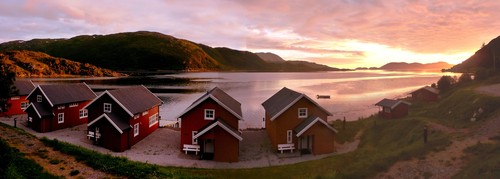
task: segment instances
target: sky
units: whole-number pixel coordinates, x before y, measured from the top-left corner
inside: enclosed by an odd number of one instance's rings
[[[69,38],[80,35],[107,34],[140,31],[153,31],[215,47],[224,47],[255,52],[272,52],[287,60],[304,60],[341,68],[370,67],[378,67],[389,62],[413,62],[428,63],[440,61],[456,64],[466,59],[486,43],[500,35],[500,1],[496,0],[317,0],[152,0],[145,1],[129,0],[0,0],[0,43],[15,40],[29,40],[35,38]]]

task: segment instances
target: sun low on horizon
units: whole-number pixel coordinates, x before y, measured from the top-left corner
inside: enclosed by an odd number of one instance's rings
[[[500,23],[497,19],[500,15],[500,1],[461,0],[456,1],[442,0],[429,2],[423,1],[390,1],[376,0],[372,1],[344,0],[323,1],[319,0],[305,1],[280,0],[271,2],[262,0],[242,1],[219,1],[202,0],[198,1],[154,0],[143,3],[127,0],[118,2],[109,0],[100,1],[98,5],[92,2],[55,0],[46,1],[34,0],[17,1],[13,0],[0,1],[0,43],[16,40],[29,40],[37,38],[69,38],[80,35],[105,34],[139,31],[154,31],[214,47],[224,47],[255,52],[270,52],[278,55],[286,60],[295,60],[308,61],[339,68],[378,67],[390,62],[426,63],[441,62],[457,64],[467,59],[484,44],[499,36]]]

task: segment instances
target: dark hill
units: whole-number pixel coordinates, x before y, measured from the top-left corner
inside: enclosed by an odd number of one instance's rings
[[[473,72],[479,69],[491,69],[496,68],[497,70],[500,66],[499,64],[500,58],[500,36],[490,41],[480,49],[473,55],[461,63],[454,66],[448,71],[459,72]]]
[[[454,66],[445,62],[440,62],[424,64],[420,63],[415,63],[395,62],[391,62],[380,67],[379,69],[386,70],[394,70],[413,71],[440,71],[443,69],[447,69]]]
[[[13,41],[0,44],[0,51],[13,50],[27,50],[43,52],[55,57],[60,57],[84,63],[88,63],[111,69],[124,71],[145,70],[176,70],[199,71],[308,71],[328,71],[337,69],[322,65],[314,64],[310,64],[301,68],[296,68],[297,64],[286,62],[282,64],[276,64],[267,62],[254,53],[246,51],[240,51],[227,48],[215,48],[155,32],[139,31],[141,32],[131,32],[106,35],[86,35],[78,36],[68,39],[35,39],[27,41]]]
[[[273,53],[271,53],[267,52],[269,53],[254,53],[257,55],[262,59],[267,62],[280,63],[286,62],[285,61],[285,60],[281,58],[281,57]]]

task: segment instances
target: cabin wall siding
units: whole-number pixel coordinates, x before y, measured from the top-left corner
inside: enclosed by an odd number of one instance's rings
[[[7,100],[7,103],[11,105],[10,106],[8,110],[4,112],[0,113],[0,116],[10,116],[17,115],[26,114],[22,108],[21,110],[21,103],[25,102],[29,104],[29,100],[25,98],[28,97],[25,95],[23,96],[15,96],[14,98],[18,97],[20,99],[17,99],[13,100],[12,97]]]
[[[322,154],[331,153],[335,151],[335,147],[334,143],[336,135],[335,132],[333,132],[325,126],[323,124],[317,123],[316,123],[308,130],[301,135],[303,136],[312,135],[314,142],[313,140],[312,152],[314,155],[318,155]]]

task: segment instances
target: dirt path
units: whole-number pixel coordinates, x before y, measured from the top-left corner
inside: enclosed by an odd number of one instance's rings
[[[489,138],[500,135],[500,115],[487,120],[479,126],[468,129],[456,129],[433,123],[429,123],[429,128],[432,130],[440,131],[451,135],[453,143],[444,150],[437,152],[432,152],[423,158],[419,159],[414,159],[407,161],[402,161],[395,164],[386,172],[379,174],[376,178],[452,178],[466,163],[462,159],[465,154],[463,150],[478,143],[483,143],[494,142]]]
[[[500,84],[493,84],[495,85],[483,86],[476,88],[476,92],[477,91],[481,93],[490,95],[495,96],[500,96]]]
[[[74,157],[67,155],[57,151],[52,150],[52,148],[46,146],[34,136],[23,134],[12,129],[0,126],[0,138],[7,142],[10,146],[15,148],[24,153],[26,158],[33,160],[41,166],[47,171],[52,174],[56,176],[61,176],[65,178],[116,178],[116,177],[93,169],[89,167],[82,163],[76,161]],[[69,175],[73,171],[78,171],[79,173],[73,176]]]

